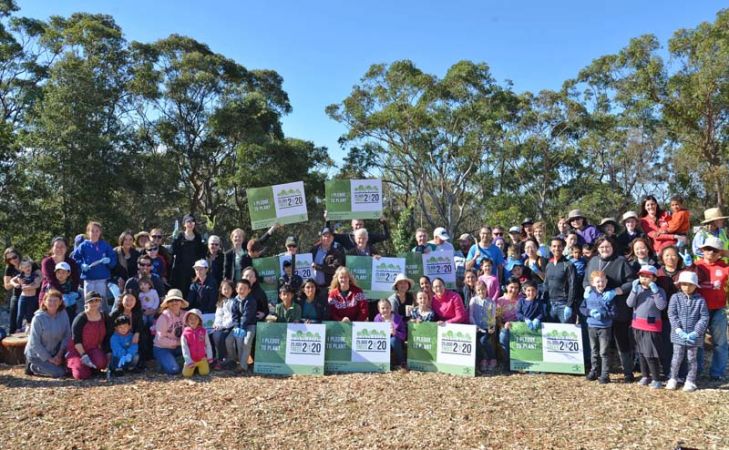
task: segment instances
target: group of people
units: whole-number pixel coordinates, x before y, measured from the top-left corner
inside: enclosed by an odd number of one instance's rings
[[[681,381],[687,391],[696,389],[697,374],[702,367],[704,334],[710,333],[713,350],[709,377],[723,381],[727,363],[726,299],[729,286],[729,243],[720,209],[709,209],[690,242],[690,215],[680,198],[671,198],[670,213],[662,210],[654,196],[642,200],[640,213],[626,212],[619,221],[606,217],[595,226],[577,209],[558,221],[558,231],[549,239],[545,223],[526,219],[512,228],[482,226],[474,243],[470,234],[462,234],[454,247],[446,228],[436,227],[429,241],[427,229],[416,229],[414,252],[453,251],[458,283],[454,290],[439,278],[419,277],[417,284],[403,273],[397,276],[389,299],[368,299],[346,266],[346,255],[380,257],[375,245],[390,238],[387,223],[382,219],[383,234],[367,231],[362,220],[353,220],[351,233],[335,233],[327,221],[311,249],[313,277],[304,280],[296,273],[293,261],[285,262],[277,299],[267,299],[253,261],[265,252],[263,244],[279,227],[274,226],[258,239],[245,240],[245,232],[237,228],[230,233],[231,248],[223,252],[221,238],[211,235],[204,243],[192,215],[183,217],[183,229],[166,248],[161,230],[120,234],[116,249],[103,240],[101,224],[89,222],[84,236],[76,238],[72,252],[63,237],[54,238],[49,252],[39,267],[12,248],[5,250],[5,288],[12,292],[10,333],[24,326],[29,335],[26,371],[36,375],[59,377],[70,372],[75,379],[87,378],[97,371],[141,370],[153,359],[164,374],[205,375],[213,368],[249,371],[257,322],[381,321],[390,323],[394,365],[406,368],[407,321],[475,324],[477,331],[477,361],[480,372],[490,372],[501,365],[508,370],[510,329],[519,321],[538,331],[543,322],[577,323],[582,329],[588,380],[609,381],[608,348],[615,342],[626,382],[632,382],[635,362],[640,366],[642,384],[675,389]],[[283,255],[294,261],[298,248],[297,239],[288,237]],[[214,322],[204,327],[204,314],[214,314]]]

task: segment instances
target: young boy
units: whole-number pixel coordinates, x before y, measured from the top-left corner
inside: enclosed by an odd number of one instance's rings
[[[671,217],[666,226],[660,230],[659,234],[675,234],[680,244],[686,244],[686,237],[690,229],[690,214],[689,210],[685,209],[683,205],[683,198],[679,196],[673,196],[670,201]]]
[[[542,321],[545,315],[545,309],[543,303],[538,297],[538,288],[536,283],[531,280],[527,280],[522,286],[525,297],[519,299],[517,306],[517,320],[525,322],[528,328],[533,331],[540,330]]]
[[[237,294],[232,310],[233,324],[234,328],[230,336],[235,340],[239,355],[240,371],[248,373],[248,360],[254,340],[256,331],[256,321],[257,304],[256,300],[251,294],[251,285],[248,280],[243,279],[237,282],[236,289]]]
[[[78,290],[73,290],[72,288],[73,284],[71,278],[71,269],[69,264],[64,261],[56,264],[54,270],[55,275],[61,287],[60,291],[63,295],[63,300],[66,312],[68,314],[71,324],[76,315],[77,307],[77,301],[81,298]]]
[[[303,283],[302,277],[293,272],[293,266],[291,260],[285,260],[283,263],[284,272],[278,281],[279,287],[286,285],[289,285],[295,292],[299,292]]]
[[[687,271],[682,271],[677,282],[680,290],[671,297],[668,307],[668,315],[672,330],[671,335],[671,341],[673,345],[673,357],[671,363],[671,375],[665,389],[673,390],[677,388],[677,380],[679,369],[685,354],[688,360],[688,372],[684,386],[682,391],[691,392],[697,389],[695,382],[698,369],[697,356],[698,347],[704,343],[704,336],[709,320],[709,310],[703,297],[697,292],[698,284],[698,277],[696,273]]]
[[[118,373],[126,370],[130,370],[136,367],[139,361],[138,344],[133,344],[133,335],[131,332],[131,323],[128,317],[124,315],[121,315],[114,320],[114,331],[110,339],[110,345],[112,353],[112,360],[111,369]]]
[[[276,322],[293,323],[301,322],[302,313],[301,308],[298,304],[293,302],[293,299],[295,292],[292,286],[285,284],[279,288],[279,297],[281,302],[276,305],[275,310]]]
[[[585,260],[585,261],[589,261],[596,253],[595,252],[595,248],[593,245],[589,244],[584,244],[582,247],[582,254]]]
[[[591,355],[591,369],[586,378],[589,382],[598,379],[600,384],[609,384],[609,363],[608,348],[613,339],[612,328],[612,320],[614,316],[614,305],[612,301],[608,302],[603,299],[603,293],[607,285],[607,279],[605,273],[601,271],[593,271],[590,276],[590,284],[592,288],[586,292],[585,298],[581,306],[580,310],[587,321]]]

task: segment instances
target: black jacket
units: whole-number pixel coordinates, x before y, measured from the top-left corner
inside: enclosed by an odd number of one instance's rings
[[[559,261],[550,260],[546,267],[544,283],[544,300],[554,304],[565,304],[570,307],[575,307],[579,306],[579,301],[576,293],[577,289],[576,272],[574,266],[563,256]]]
[[[330,286],[334,274],[339,267],[345,265],[345,257],[343,247],[336,242],[333,242],[329,249],[326,253],[324,259],[323,264],[319,265],[314,262],[316,270],[324,273],[325,283],[324,281],[324,286]],[[321,244],[316,244],[309,250],[312,255],[312,258],[315,258],[318,251],[321,247]]]
[[[615,306],[615,315],[614,320],[621,322],[630,322],[632,319],[632,309],[626,305],[627,298],[632,288],[632,283],[637,277],[630,265],[623,256],[618,256],[615,252],[609,258],[603,259],[598,255],[591,258],[586,267],[583,283],[584,288],[590,287],[590,274],[594,271],[601,271],[605,272],[607,280],[606,290],[612,290],[618,288],[622,288],[623,294],[615,297],[613,301]]]
[[[190,307],[190,309],[195,308],[200,309],[203,314],[208,313],[215,313],[218,296],[214,278],[212,276],[208,275],[202,284],[197,281],[192,282],[189,287],[189,293],[187,297]]]

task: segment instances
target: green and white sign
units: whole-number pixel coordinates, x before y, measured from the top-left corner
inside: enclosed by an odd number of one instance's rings
[[[278,281],[281,271],[281,267],[278,256],[273,257],[259,258],[253,258],[253,266],[258,273],[258,280],[260,285],[266,294],[269,302],[276,302],[278,298]]]
[[[440,372],[463,376],[475,376],[476,344],[476,329],[475,325],[457,324],[447,324],[441,325],[431,322],[416,323],[411,320],[408,325],[408,366],[411,370],[431,372]]]
[[[330,373],[375,372],[388,372],[390,368],[390,324],[385,322],[354,322],[350,323],[329,321],[324,323],[326,328],[325,372]]]
[[[346,256],[346,265],[357,280],[357,284],[364,292],[365,296],[369,299],[377,299],[389,297],[393,292],[392,285],[398,273],[405,273],[405,258],[380,257],[379,259],[366,256]]]
[[[452,250],[445,250],[441,251],[433,252],[422,254],[423,274],[427,276],[432,280],[437,277],[442,279],[445,283],[447,288],[453,289],[456,288],[456,269]]]
[[[382,216],[382,183],[380,179],[366,179],[362,180],[332,180],[325,182],[325,193],[327,213],[327,218],[331,220],[354,219],[377,219]]]
[[[282,224],[288,224],[302,222],[306,222],[308,219],[305,194],[303,182],[297,182],[258,188],[251,188],[246,190],[248,200],[252,229],[268,228],[275,223]]]
[[[409,292],[417,292],[419,289],[419,279],[423,274],[423,259],[421,253],[413,252],[408,252],[399,254],[397,256],[405,259],[405,272],[406,276],[415,282]]]
[[[317,375],[324,375],[324,354],[326,327],[321,324],[298,324],[268,323],[258,322],[256,333],[256,355],[254,365],[254,372],[261,374],[289,375],[294,374]]]
[[[575,374],[584,374],[584,362],[581,327],[571,324],[543,323],[540,330],[532,331],[522,322],[512,322],[510,332],[510,369],[515,371],[549,372]]]
[[[308,278],[312,278],[314,271],[311,266],[313,261],[312,254],[310,253],[305,253],[301,254],[296,254],[295,259],[295,265],[294,272],[298,275],[304,280]],[[291,260],[291,255],[285,255],[279,256],[280,268],[280,273],[284,273],[283,267],[284,261]]]
[[[212,333],[214,331],[213,328],[214,323],[215,319],[215,313],[204,313],[203,315],[202,313],[203,319],[203,326],[206,330],[208,333]]]

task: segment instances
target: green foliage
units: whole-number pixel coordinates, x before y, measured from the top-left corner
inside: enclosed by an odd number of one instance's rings
[[[414,230],[413,225],[413,206],[409,206],[400,211],[396,226],[392,233],[392,239],[395,252],[398,254],[410,251],[413,245]]]

